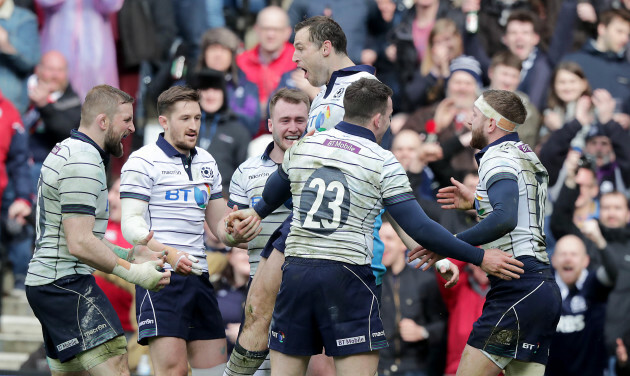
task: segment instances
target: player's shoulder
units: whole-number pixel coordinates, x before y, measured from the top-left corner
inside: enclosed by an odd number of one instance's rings
[[[65,154],[68,161],[80,161],[94,163],[102,163],[102,157],[97,148],[93,145],[87,142],[77,139],[69,138],[56,145],[57,146],[51,151],[62,154]]]
[[[216,164],[216,161],[214,157],[208,151],[204,149],[199,147],[195,147],[196,152],[197,154],[194,162],[203,162],[207,163],[211,162]]]
[[[165,153],[158,153],[159,147],[155,143],[151,143],[143,146],[130,154],[129,159],[130,160],[133,158],[140,158],[149,161],[154,160]]]

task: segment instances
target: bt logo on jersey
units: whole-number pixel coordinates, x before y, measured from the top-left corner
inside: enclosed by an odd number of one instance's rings
[[[169,190],[165,192],[165,200],[170,201],[177,201],[182,200],[188,202],[190,197],[194,199],[198,207],[205,209],[207,205],[208,199],[210,196],[210,188],[209,184],[204,183],[201,188],[195,187],[191,189],[185,189]]]

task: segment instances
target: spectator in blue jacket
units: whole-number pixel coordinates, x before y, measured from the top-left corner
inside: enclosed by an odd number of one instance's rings
[[[27,94],[26,79],[40,59],[40,47],[36,16],[28,10],[20,7],[16,7],[13,0],[0,0],[0,89],[5,97],[14,104],[20,113],[24,113],[28,106],[29,100]]]

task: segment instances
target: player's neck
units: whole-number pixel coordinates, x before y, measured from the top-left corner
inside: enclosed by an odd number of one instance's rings
[[[277,164],[282,163],[284,158],[284,152],[279,146],[279,145],[274,142],[274,144],[273,148],[269,154],[269,158]]]
[[[78,131],[84,134],[97,144],[100,148],[104,150],[105,140],[105,132],[100,132],[97,124],[92,126],[83,126],[81,125],[78,129]]]
[[[329,81],[332,76],[333,72],[350,67],[355,66],[355,65],[350,58],[346,55],[338,55],[333,57],[332,58],[329,73]]]

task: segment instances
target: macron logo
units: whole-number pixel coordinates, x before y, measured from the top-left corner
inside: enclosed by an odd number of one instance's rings
[[[336,340],[336,341],[338,347],[356,344],[367,342],[365,336],[358,336],[356,337],[352,337],[340,339]]]
[[[335,140],[327,139],[324,143],[325,146],[337,148],[349,151],[358,154],[360,151],[362,149],[350,143],[340,140]]]
[[[385,334],[384,329],[383,331],[379,331],[379,332],[372,333],[372,337],[375,338],[373,337],[385,336]]]
[[[145,325],[153,324],[154,322],[155,321],[151,319],[147,319],[143,321],[142,321],[139,323],[138,324],[139,327]]]

